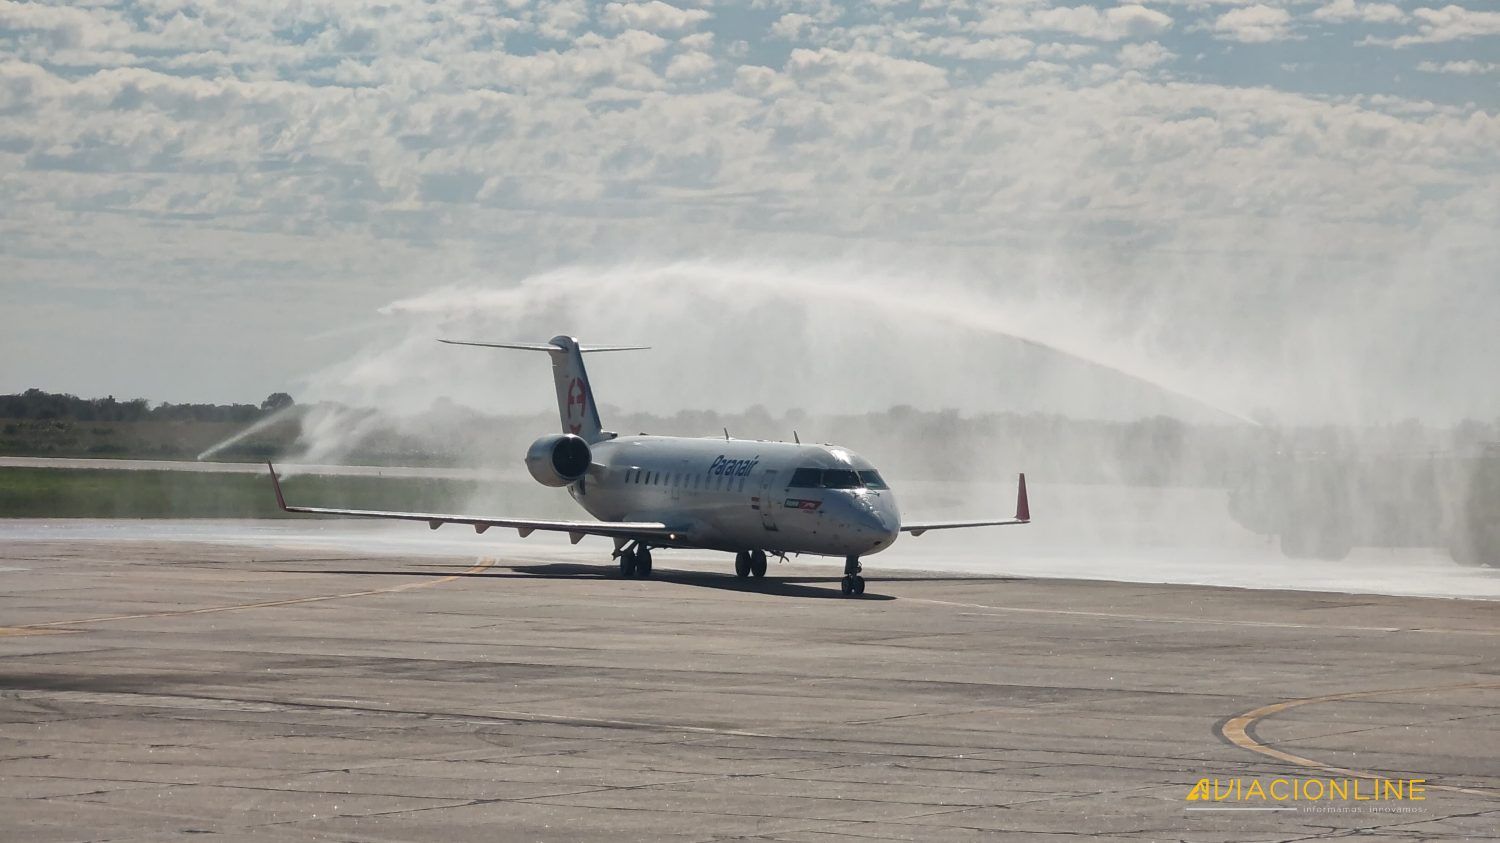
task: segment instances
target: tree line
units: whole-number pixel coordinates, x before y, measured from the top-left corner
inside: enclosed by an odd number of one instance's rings
[[[101,398],[81,398],[72,394],[48,392],[34,388],[18,394],[0,395],[0,418],[24,420],[62,420],[97,422],[180,421],[247,423],[294,405],[292,397],[284,392],[273,393],[258,405],[252,404],[163,403],[153,406],[144,398],[119,400],[112,396]]]

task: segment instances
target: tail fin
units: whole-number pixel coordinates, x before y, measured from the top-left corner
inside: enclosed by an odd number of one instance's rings
[[[606,438],[603,430],[590,384],[581,356],[585,352],[636,350],[648,348],[644,346],[580,346],[574,337],[558,335],[545,344],[533,343],[491,343],[438,340],[447,344],[513,349],[547,351],[551,357],[555,387],[563,432],[578,435],[591,445]]]

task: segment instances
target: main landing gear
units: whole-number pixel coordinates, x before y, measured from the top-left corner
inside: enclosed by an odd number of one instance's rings
[[[650,548],[646,545],[634,543],[617,552],[620,574],[622,578],[650,578],[652,570],[652,559]]]
[[[736,576],[742,579],[750,577],[763,578],[767,571],[767,555],[762,549],[752,551],[740,551],[736,554],[735,563]]]
[[[860,574],[862,567],[857,556],[846,556],[845,573],[841,583],[842,594],[846,596],[862,596],[865,590],[865,580]]]

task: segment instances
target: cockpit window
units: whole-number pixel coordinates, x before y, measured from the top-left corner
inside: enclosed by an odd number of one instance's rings
[[[877,472],[873,470],[825,469],[807,467],[795,469],[788,484],[790,488],[856,489],[861,488],[884,489],[889,488]]]
[[[846,469],[825,469],[822,473],[822,487],[830,489],[849,489],[860,488],[862,484],[857,471]]]
[[[794,488],[818,488],[821,484],[821,470],[816,468],[799,468],[794,471],[788,486]]]

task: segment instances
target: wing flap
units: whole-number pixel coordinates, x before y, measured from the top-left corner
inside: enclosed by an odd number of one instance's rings
[[[415,521],[427,523],[430,529],[435,530],[445,524],[462,524],[472,526],[479,534],[492,527],[515,528],[523,539],[536,530],[568,533],[571,541],[576,544],[585,535],[626,538],[664,538],[675,540],[678,534],[662,522],[620,522],[495,518],[456,514],[425,513],[298,506],[288,505],[273,466],[268,462],[279,508],[287,512],[321,515]]]

